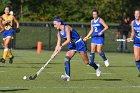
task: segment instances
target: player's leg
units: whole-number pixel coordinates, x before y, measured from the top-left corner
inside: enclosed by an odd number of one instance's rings
[[[70,81],[70,62],[71,58],[75,55],[75,51],[73,50],[71,50],[67,52],[65,58],[64,57],[65,61],[64,65],[65,67],[65,75],[62,75],[61,78],[66,81]]]
[[[9,56],[9,63],[11,63],[12,65],[14,57],[11,50],[11,44],[10,44],[11,42],[9,43],[8,56]],[[12,41],[12,40],[11,40]]]
[[[96,44],[91,44],[91,48],[90,57],[90,64],[94,64],[95,52],[96,48]]]
[[[136,65],[139,71],[140,71],[140,47],[134,46],[134,56]],[[140,78],[140,75],[139,76]]]
[[[97,51],[100,56],[101,56],[104,61],[105,66],[108,67],[109,65],[109,63],[107,57],[105,55],[104,51],[102,51],[102,47],[103,45],[102,44],[98,44],[97,47]]]
[[[8,53],[8,47],[11,37],[7,37],[4,41],[4,48],[3,57],[1,58],[1,62],[4,63],[5,63],[6,58]]]
[[[96,75],[99,76],[100,76],[101,72],[99,68],[99,66],[97,66],[93,61],[92,63],[88,64],[96,70]],[[86,52],[80,52],[80,54],[84,62],[87,64],[89,63],[88,57]]]
[[[80,52],[80,54],[82,58],[82,59],[87,66],[89,64],[89,60],[86,52]]]

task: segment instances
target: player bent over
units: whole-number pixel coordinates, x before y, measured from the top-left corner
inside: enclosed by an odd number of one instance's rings
[[[60,51],[62,46],[68,45],[68,50],[64,59],[65,59],[65,64],[64,62],[65,68],[65,75],[62,75],[61,78],[66,81],[70,81],[70,62],[72,58],[75,54],[77,52],[79,52],[82,58],[86,65],[87,64],[88,64],[93,67],[96,71],[96,75],[99,76],[100,76],[101,72],[99,68],[99,66],[98,66],[94,63],[89,64],[88,56],[87,55],[87,51],[86,53],[87,49],[86,46],[84,42],[80,37],[76,30],[75,30],[70,26],[63,23],[61,19],[57,18],[55,18],[53,22],[54,26],[58,31],[57,36],[57,44],[55,48],[55,51]],[[61,43],[61,38],[65,39],[65,42]]]

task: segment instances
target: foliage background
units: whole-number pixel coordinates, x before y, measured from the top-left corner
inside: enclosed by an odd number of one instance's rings
[[[10,6],[19,20],[24,22],[25,21],[36,21],[34,22],[41,21],[52,21],[52,19],[56,16],[60,16],[64,21],[75,22],[89,22],[92,17],[91,13],[94,8],[98,9],[101,17],[105,19],[105,21],[114,23],[119,22],[122,18],[124,16],[130,16],[132,20],[133,18],[133,11],[140,6],[140,4],[139,0],[0,0],[0,12],[2,13],[5,6]]]

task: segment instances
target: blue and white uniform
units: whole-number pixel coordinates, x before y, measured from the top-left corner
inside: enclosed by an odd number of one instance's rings
[[[104,27],[103,26],[100,22],[100,18],[99,18],[96,20],[93,19],[91,22],[91,26],[92,25],[94,31],[93,32],[91,43],[92,44],[98,44],[96,45],[100,44],[103,45],[104,43],[104,34],[103,32],[101,36],[98,36],[98,34],[102,31]]]
[[[78,52],[86,52],[87,50],[86,46],[84,42],[80,37],[76,30],[74,29],[72,29],[70,33],[71,42],[68,44],[68,49],[70,50],[74,50]],[[64,33],[59,32],[57,33],[61,36],[60,37],[66,40],[66,25],[64,25]]]
[[[135,33],[134,42],[134,46],[139,47],[140,49],[140,23],[137,23],[135,19],[133,25]]]

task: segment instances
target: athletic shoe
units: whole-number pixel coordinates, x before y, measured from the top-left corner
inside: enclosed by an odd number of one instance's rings
[[[14,57],[13,55],[10,59],[9,57],[9,63],[11,63],[12,65]]]
[[[5,63],[6,60],[3,58],[2,59],[1,57],[0,62]]]
[[[98,68],[96,70],[96,75],[98,78],[101,74],[101,72],[99,68],[100,66],[101,65],[97,64]]]
[[[108,59],[104,61],[105,66],[108,67],[109,65]]]
[[[61,79],[63,79],[65,81],[70,81],[70,75],[69,77],[66,73],[65,75],[61,75]]]

